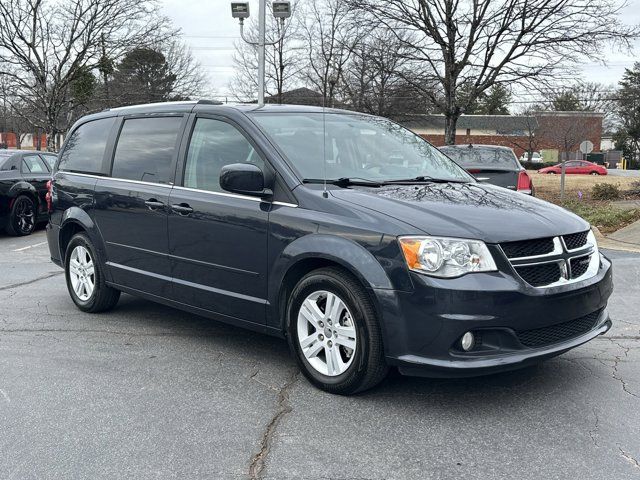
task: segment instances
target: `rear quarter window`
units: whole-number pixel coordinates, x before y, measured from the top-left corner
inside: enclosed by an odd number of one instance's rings
[[[60,160],[58,168],[60,170],[83,173],[105,173],[104,160],[105,150],[109,134],[116,120],[115,116],[91,121],[81,125],[73,132],[66,142],[63,151],[60,156]]]

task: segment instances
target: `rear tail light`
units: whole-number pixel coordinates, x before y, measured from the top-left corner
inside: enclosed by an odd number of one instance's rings
[[[533,189],[532,184],[531,178],[529,176],[526,171],[520,171],[519,173],[517,185],[517,191],[527,194],[531,194]]]
[[[49,180],[46,185],[47,191],[45,197],[47,205],[47,210],[50,214],[52,211],[52,197],[53,187],[52,180]]]

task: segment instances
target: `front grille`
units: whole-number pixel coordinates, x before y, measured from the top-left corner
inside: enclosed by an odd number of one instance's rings
[[[531,257],[530,256],[544,255],[553,252],[554,246],[553,238],[545,238],[540,239],[510,242],[501,244],[502,249],[508,258]]]
[[[588,256],[583,256],[570,259],[571,273],[572,278],[576,278],[582,276],[588,269],[590,261],[590,255],[586,255]]]
[[[556,262],[548,263],[526,266],[516,267],[517,272],[526,282],[535,287],[547,285],[560,280],[561,276],[561,272],[559,264]]]
[[[530,347],[539,347],[548,345],[576,337],[591,330],[595,325],[601,311],[601,309],[592,313],[567,322],[531,330],[516,331],[516,334],[521,344]]]
[[[564,234],[563,239],[568,250],[573,250],[585,246],[587,242],[588,231],[584,232],[577,233],[573,234],[565,235]]]

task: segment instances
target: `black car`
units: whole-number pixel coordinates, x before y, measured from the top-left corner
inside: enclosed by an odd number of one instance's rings
[[[479,181],[499,186],[530,195],[534,194],[533,182],[511,148],[502,146],[469,144],[469,145],[444,146],[439,149],[475,177]]]
[[[469,376],[519,368],[562,353],[607,331],[612,326],[605,306],[612,290],[611,263],[600,253],[587,222],[560,207],[506,189],[480,183],[426,141],[387,119],[345,111],[302,106],[215,106],[203,101],[196,103],[161,104],[115,109],[83,118],[73,127],[62,149],[51,185],[52,208],[47,233],[52,260],[65,269],[68,289],[75,304],[83,311],[98,312],[114,308],[122,291],[239,326],[287,338],[303,372],[312,383],[333,393],[352,394],[380,383],[391,365],[403,373],[433,376]]]
[[[21,236],[31,234],[37,223],[47,221],[47,183],[51,177],[51,171],[56,160],[56,155],[48,152],[32,151],[0,150],[0,231],[5,230],[8,234]]]

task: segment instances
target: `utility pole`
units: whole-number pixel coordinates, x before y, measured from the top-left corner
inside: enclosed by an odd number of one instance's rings
[[[272,7],[274,17],[280,20],[282,33],[276,41],[266,42],[266,0],[259,0],[258,21],[258,42],[251,41],[244,36],[244,19],[250,17],[249,2],[231,2],[232,18],[238,18],[240,25],[240,33],[243,40],[247,43],[258,47],[258,107],[264,107],[265,81],[265,49],[266,45],[274,45],[281,41],[284,37],[284,21],[291,16],[290,1],[279,1],[273,2]]]

